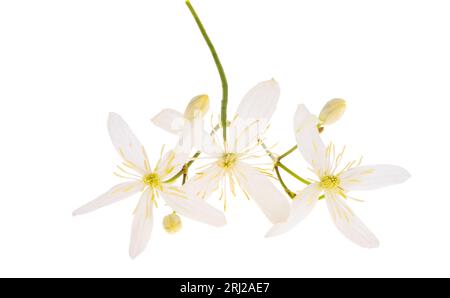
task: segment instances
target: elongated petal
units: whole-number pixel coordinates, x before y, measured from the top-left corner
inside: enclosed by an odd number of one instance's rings
[[[237,110],[236,115],[231,123],[229,130],[229,137],[228,142],[231,150],[239,152],[251,145],[255,143],[257,139],[261,137],[267,126],[276,108],[280,94],[280,89],[278,83],[272,79],[258,84],[247,93],[242,100]]]
[[[331,193],[326,193],[326,199],[328,208],[333,221],[340,232],[346,237],[353,242],[365,248],[375,248],[379,246],[379,241],[375,236],[353,212],[342,199],[335,194]]]
[[[266,237],[271,237],[280,235],[289,231],[306,218],[310,213],[312,211],[318,200],[319,195],[321,191],[317,184],[312,184],[308,186],[295,197],[291,205],[290,213],[288,219],[284,222],[276,224],[272,227],[266,235]]]
[[[294,117],[294,130],[298,147],[300,152],[305,160],[310,164],[313,169],[321,171],[325,170],[327,163],[326,161],[325,146],[319,134],[317,126],[318,120],[315,116],[310,113],[304,104],[298,106],[297,110]]]
[[[73,212],[73,215],[79,215],[91,212],[102,207],[106,206],[119,201],[128,197],[140,191],[143,187],[142,182],[138,181],[134,181],[132,182],[127,182],[119,184],[111,188],[111,189],[94,200],[84,205]]]
[[[405,182],[406,180],[410,178],[410,174],[404,169],[400,167],[391,165],[371,165],[367,166],[362,166],[353,168],[345,172],[340,175],[341,181],[341,186],[346,190],[370,190]]]
[[[274,224],[286,221],[289,215],[290,209],[289,201],[272,183],[269,179],[253,167],[241,162],[239,162],[235,167],[235,174],[241,187],[256,203],[269,220]]]
[[[189,193],[191,193],[200,198],[205,199],[209,198],[211,194],[219,188],[219,182],[223,179],[224,173],[223,169],[214,164],[207,168],[202,171],[198,173],[186,182],[184,189]]]
[[[150,167],[148,159],[144,148],[140,142],[133,133],[129,127],[123,119],[118,114],[114,113],[110,113],[108,121],[108,128],[109,132],[112,142],[116,149],[127,164],[128,166],[141,173],[145,173],[150,171]]]
[[[213,131],[211,134],[203,130],[202,146],[201,151],[207,155],[208,155],[212,157],[216,157],[221,155],[223,151],[222,147],[223,143],[221,143],[222,139],[221,130],[217,131]]]
[[[272,116],[274,112],[279,99],[280,93],[280,89],[278,84],[274,79],[265,81],[258,84],[254,87],[245,95],[240,104],[237,110],[237,115],[244,119],[258,119],[262,120],[269,121]]]
[[[171,133],[175,134],[179,134],[182,130],[184,126],[185,122],[185,119],[183,114],[175,110],[171,109],[165,109],[161,111],[161,112],[151,119],[152,123],[161,128]]]
[[[131,258],[135,258],[144,251],[147,245],[150,238],[153,225],[153,202],[150,197],[150,189],[147,189],[142,195],[136,208],[134,215],[132,226],[130,241],[129,254]]]
[[[160,177],[161,179],[165,180],[165,179],[173,176],[181,170],[189,157],[189,152],[185,152],[182,150],[171,150],[166,153],[161,159],[156,168],[155,171]]]
[[[211,225],[220,227],[226,224],[226,220],[224,214],[220,211],[206,203],[206,201],[200,199],[194,195],[186,192],[183,188],[175,187],[166,187],[164,191],[160,193],[161,195],[169,206],[176,212],[183,216],[187,217],[191,219]]]

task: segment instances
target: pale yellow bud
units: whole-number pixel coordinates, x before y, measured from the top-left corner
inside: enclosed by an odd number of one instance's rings
[[[344,113],[346,109],[346,104],[345,100],[341,99],[333,99],[327,102],[327,103],[322,109],[319,116],[322,125],[329,125],[334,123],[340,119]]]
[[[182,227],[182,222],[180,217],[174,212],[173,213],[168,215],[164,217],[163,222],[163,226],[166,232],[170,234],[173,234],[178,232]]]
[[[209,99],[208,95],[200,95],[193,98],[188,105],[184,113],[185,118],[189,120],[192,120],[198,117],[202,117],[208,112],[209,108]]]

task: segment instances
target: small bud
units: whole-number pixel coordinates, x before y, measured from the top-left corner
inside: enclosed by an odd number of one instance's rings
[[[209,108],[209,99],[208,95],[200,95],[193,98],[188,105],[184,113],[185,118],[189,120],[192,120],[198,117],[202,117],[208,112]]]
[[[173,213],[168,215],[164,217],[163,222],[163,226],[166,232],[170,234],[174,234],[178,232],[182,227],[182,224],[181,219],[174,211]]]
[[[328,101],[321,111],[319,117],[320,120],[322,125],[329,125],[334,123],[340,119],[344,113],[346,109],[346,104],[345,100],[341,99],[333,99],[329,101]]]

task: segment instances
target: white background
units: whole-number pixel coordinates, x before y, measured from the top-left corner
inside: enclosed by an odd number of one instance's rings
[[[297,104],[306,103],[316,114],[328,99],[341,96],[349,102],[345,118],[324,133],[324,138],[339,146],[348,145],[350,159],[364,155],[364,163],[393,163],[407,168],[413,176],[406,184],[355,195],[366,203],[351,203],[352,207],[380,239],[381,247],[374,250],[362,249],[342,237],[333,226],[324,204],[319,204],[310,217],[289,234],[271,240],[263,237],[270,225],[255,205],[241,196],[229,199],[228,225],[220,230],[184,219],[184,229],[177,235],[167,235],[159,223],[170,210],[158,207],[152,239],[145,253],[133,261],[128,256],[128,243],[133,209],[138,199],[134,197],[88,215],[73,218],[70,212],[118,182],[111,172],[120,160],[110,142],[106,127],[107,112],[118,111],[127,121],[156,160],[162,143],[173,144],[174,138],[151,125],[149,119],[163,108],[172,107],[182,111],[189,98],[206,92],[212,99],[211,109],[217,116],[221,92],[220,82],[210,55],[183,1],[0,1],[0,182],[0,276],[52,276],[235,277],[450,276],[449,156],[450,44],[448,39],[450,24],[448,1],[266,1],[261,0],[193,1],[220,54],[230,85],[230,115],[246,91],[257,83],[273,77],[281,84],[282,96],[268,136],[279,154],[293,145],[292,116]],[[301,156],[297,153],[285,161],[300,172],[305,172]],[[301,185],[289,180],[291,188],[300,189]],[[220,207],[221,203],[213,196],[210,202]]]

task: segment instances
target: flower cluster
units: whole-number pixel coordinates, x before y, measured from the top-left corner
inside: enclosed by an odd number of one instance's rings
[[[134,212],[129,251],[130,256],[134,258],[144,251],[150,238],[153,225],[153,212],[160,202],[164,202],[171,210],[170,214],[164,217],[162,224],[166,232],[174,234],[182,228],[182,217],[219,227],[226,224],[225,214],[228,195],[245,197],[255,202],[272,225],[266,236],[271,237],[286,233],[307,217],[317,203],[322,200],[326,202],[333,221],[339,231],[350,240],[363,247],[372,248],[379,246],[378,240],[346,204],[350,200],[359,200],[349,195],[352,190],[369,190],[403,182],[409,178],[408,172],[401,167],[390,165],[361,165],[361,159],[343,164],[344,150],[338,153],[332,143],[325,145],[320,135],[327,126],[339,120],[345,112],[346,102],[342,99],[331,99],[317,116],[311,113],[303,104],[299,105],[293,117],[293,139],[296,145],[286,153],[277,156],[266,143],[265,134],[280,98],[280,87],[274,79],[259,83],[245,95],[231,121],[227,116],[227,83],[224,72],[214,48],[190,2],[186,1],[187,5],[195,19],[213,55],[222,81],[223,93],[220,120],[212,123],[210,130],[205,123],[209,109],[209,97],[205,95],[196,96],[187,105],[183,113],[169,108],[163,110],[152,118],[153,124],[173,135],[176,145],[167,152],[163,151],[153,168],[144,147],[125,122],[118,114],[110,113],[108,120],[108,130],[113,144],[122,160],[115,174],[126,181],[116,185],[97,198],[74,211],[74,215],[84,214],[139,193],[140,197]],[[281,160],[297,150],[309,166],[315,178],[305,179],[284,164]],[[281,170],[299,180],[298,191],[291,191],[283,180]],[[223,201],[223,211],[210,206],[207,201],[211,196]],[[263,169],[262,164],[264,157],[272,166],[268,169]]]

